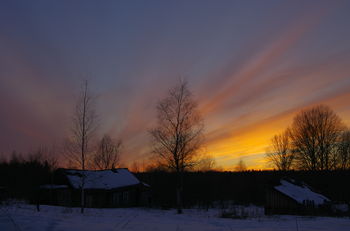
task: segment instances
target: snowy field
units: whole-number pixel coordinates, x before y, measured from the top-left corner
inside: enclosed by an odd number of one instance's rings
[[[1,207],[0,222],[0,230],[3,231],[66,231],[81,230],[88,231],[92,230],[111,231],[123,230],[140,231],[155,231],[172,230],[177,231],[194,230],[207,231],[211,230],[240,231],[263,231],[270,230],[325,231],[332,230],[343,231],[350,230],[350,218],[344,218],[312,217],[280,216],[261,216],[256,214],[254,218],[242,219],[231,219],[219,218],[220,210],[211,210],[208,212],[201,210],[185,210],[183,215],[177,215],[175,210],[163,210],[136,208],[118,209],[87,209],[85,214],[80,214],[78,208],[71,208],[48,206],[41,206],[41,212],[37,212],[35,206],[23,204],[17,204],[15,205]]]

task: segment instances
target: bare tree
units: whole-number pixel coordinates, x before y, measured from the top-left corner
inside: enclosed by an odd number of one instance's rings
[[[85,173],[87,158],[90,153],[91,155],[91,145],[92,139],[97,127],[97,118],[95,110],[95,102],[94,98],[89,90],[88,85],[88,81],[86,81],[82,84],[82,88],[75,109],[72,119],[71,135],[68,139],[66,145],[66,156],[70,163],[82,170],[81,181],[81,213],[85,212],[84,211],[85,203],[85,194],[84,190],[85,184]]]
[[[51,172],[55,171],[58,167],[58,155],[57,148],[54,146],[49,147],[45,146],[40,146],[39,148],[35,150],[35,152],[30,153],[28,157],[29,161],[38,161],[47,166]]]
[[[133,163],[129,166],[129,170],[134,173],[139,173],[141,170],[140,165],[138,161],[133,161]]]
[[[164,160],[159,158],[159,156],[155,155],[153,156],[151,156],[147,162],[147,163],[148,164],[144,165],[143,170],[145,172],[168,172],[172,170],[165,164]]]
[[[268,160],[273,166],[279,170],[283,171],[287,171],[291,169],[294,159],[295,156],[291,148],[290,134],[290,130],[288,129],[282,133],[278,135],[275,135],[271,140],[271,145],[268,150],[266,155]]]
[[[337,114],[327,106],[320,105],[301,112],[295,116],[291,129],[291,137],[294,153],[295,151],[299,169],[311,170],[328,170],[332,168],[332,160],[335,153],[335,145],[340,133],[343,129],[343,124]]]
[[[338,145],[337,153],[338,159],[337,157],[338,163],[337,169],[338,168],[343,170],[350,169],[350,130],[346,130],[341,134],[340,139]]]
[[[120,151],[122,142],[121,141],[121,140],[116,141],[112,140],[110,136],[108,135],[104,135],[102,139],[100,141],[97,148],[92,160],[93,168],[101,170],[109,169],[113,169],[116,168],[119,163]]]
[[[243,159],[240,159],[236,166],[235,167],[235,171],[240,172],[246,171],[247,169],[246,165]]]
[[[23,157],[22,153],[20,153],[15,150],[14,151],[13,150],[9,159],[9,163],[15,164],[18,163],[23,162],[26,160]]]
[[[216,162],[214,158],[210,155],[204,155],[199,158],[197,163],[194,167],[194,171],[204,172],[208,171],[212,171],[216,170]]]
[[[150,131],[150,133],[153,139],[154,148],[153,150],[155,155],[159,157],[168,168],[176,173],[177,179],[176,191],[177,199],[177,212],[182,214],[182,200],[183,178],[183,172],[194,165],[196,156],[202,144],[203,138],[203,123],[200,115],[198,111],[196,102],[194,100],[186,82],[181,82],[176,86],[169,90],[168,96],[159,102],[157,106],[157,116],[158,122],[156,127]]]

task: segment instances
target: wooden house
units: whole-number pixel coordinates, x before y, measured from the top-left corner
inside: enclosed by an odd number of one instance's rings
[[[326,210],[329,204],[330,200],[326,197],[316,192],[303,182],[297,182],[291,179],[281,179],[279,184],[268,187],[266,194],[265,214],[294,214],[311,215],[315,215],[320,214]]]
[[[149,205],[151,197],[150,190],[150,186],[140,181],[127,169],[119,168],[120,169],[104,170],[86,170],[86,171],[67,169],[59,169],[55,176],[55,184],[43,185],[41,187],[39,199],[41,204],[49,204],[65,206],[80,206],[81,196],[81,188],[83,184],[85,195],[85,207],[120,207],[143,206]]]

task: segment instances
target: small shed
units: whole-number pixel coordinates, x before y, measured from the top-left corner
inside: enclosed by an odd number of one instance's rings
[[[327,197],[317,192],[310,187],[306,184],[302,182],[298,182],[292,179],[281,179],[279,184],[268,188],[266,192],[266,197],[265,214],[295,214],[314,215],[322,213],[326,208],[329,205],[330,201]]]
[[[143,206],[147,205],[150,200],[150,186],[140,181],[126,168],[118,168],[120,169],[104,170],[87,170],[61,169],[57,171],[55,184],[41,186],[40,203],[67,206],[80,206],[82,184],[85,192],[85,207],[120,207]]]

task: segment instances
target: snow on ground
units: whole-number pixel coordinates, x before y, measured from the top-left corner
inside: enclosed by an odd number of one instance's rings
[[[178,215],[175,210],[164,210],[137,208],[103,209],[86,209],[86,214],[79,214],[79,208],[70,208],[50,206],[41,206],[41,211],[37,212],[35,206],[23,204],[5,207],[1,207],[0,214],[0,231],[71,231],[79,230],[90,231],[94,230],[111,231],[125,230],[136,231],[161,231],[165,230],[184,231],[190,230],[211,231],[265,231],[269,230],[292,231],[314,231],[349,230],[350,224],[350,218],[311,217],[289,216],[263,216],[246,219],[231,219],[219,218],[220,210],[210,210],[207,212],[203,210],[184,210],[184,214]]]

